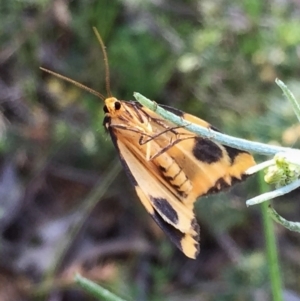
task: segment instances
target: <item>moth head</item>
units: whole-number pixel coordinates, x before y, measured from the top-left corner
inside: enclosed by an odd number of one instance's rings
[[[103,109],[105,113],[109,115],[110,117],[114,117],[120,115],[122,111],[122,105],[120,101],[114,97],[110,97],[105,99],[105,104]]]

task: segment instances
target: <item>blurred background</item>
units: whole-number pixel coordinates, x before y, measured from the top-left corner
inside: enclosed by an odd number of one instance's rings
[[[300,2],[295,0],[247,0],[243,1],[215,0],[184,1],[174,0],[75,0],[20,0],[10,1],[0,0],[0,252],[0,301],[21,300],[94,300],[73,283],[74,272],[78,272],[129,300],[271,300],[260,206],[246,207],[245,200],[260,193],[258,178],[254,176],[227,192],[198,200],[195,210],[201,229],[201,252],[196,261],[188,259],[175,248],[148,215],[138,199],[118,160],[116,151],[103,128],[103,102],[91,94],[39,70],[40,66],[56,71],[106,95],[105,86],[105,70],[103,56],[92,28],[96,26],[106,45],[111,73],[110,80],[113,95],[122,100],[132,100],[134,90],[150,98],[201,117],[228,134],[256,141],[299,147],[300,126],[291,107],[274,81],[277,77],[284,81],[299,100],[300,96]],[[282,277],[284,283],[286,300],[300,300],[300,235],[276,225]],[[274,201],[275,209],[289,220],[300,221],[299,191]],[[258,163],[268,158],[256,156]]]

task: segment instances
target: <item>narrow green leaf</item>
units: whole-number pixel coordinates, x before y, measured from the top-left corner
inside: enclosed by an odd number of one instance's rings
[[[300,105],[296,99],[293,94],[281,80],[277,79],[275,81],[277,85],[281,88],[284,94],[290,102],[292,105],[295,113],[299,121],[300,121]]]
[[[298,222],[292,222],[287,220],[281,216],[270,206],[268,208],[268,213],[272,219],[286,228],[291,231],[300,232],[300,223]]]
[[[155,112],[164,118],[197,134],[202,136],[213,140],[225,145],[239,149],[251,152],[255,152],[264,155],[274,155],[279,152],[283,152],[292,151],[293,149],[289,148],[271,145],[266,144],[257,142],[250,141],[243,139],[234,137],[217,132],[186,121],[180,117],[170,112],[165,110],[154,102],[148,99],[139,93],[135,92],[134,96],[138,102]]]
[[[119,297],[112,293],[106,289],[105,289],[99,285],[83,277],[79,274],[76,274],[75,279],[76,282],[86,291],[92,295],[100,300],[111,301],[126,301],[126,300]]]
[[[280,273],[280,269],[279,264],[277,247],[275,234],[274,227],[273,223],[268,214],[268,202],[261,203],[261,212],[262,214],[264,231],[266,244],[266,251],[269,271],[269,275],[271,288],[273,298],[272,301],[283,301],[282,292],[282,283]],[[263,178],[263,173],[261,172],[259,173],[260,177],[259,181],[260,185],[260,192],[264,193],[268,190],[268,186],[265,182]]]

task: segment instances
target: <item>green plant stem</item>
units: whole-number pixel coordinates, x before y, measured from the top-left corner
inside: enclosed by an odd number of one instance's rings
[[[275,81],[276,83],[282,90],[287,99],[289,100],[293,107],[295,113],[298,119],[299,122],[300,120],[300,106],[299,102],[298,102],[293,94],[281,80],[277,79]]]
[[[85,278],[78,274],[75,277],[75,281],[86,291],[95,297],[99,300],[112,301],[125,301],[125,300],[117,296],[99,285]]]
[[[261,194],[253,198],[246,201],[246,205],[249,206],[258,205],[256,204],[262,203],[268,200],[274,199],[275,198],[286,194],[300,187],[300,180],[298,180],[294,182],[285,186],[279,188],[275,190]]]
[[[276,222],[280,224],[286,228],[291,231],[300,232],[300,224],[299,222],[295,222],[289,221],[284,218],[277,213],[270,205],[268,208],[268,210],[269,216]]]
[[[246,151],[258,153],[264,155],[274,155],[280,152],[284,152],[291,151],[296,152],[294,149],[285,147],[270,145],[263,143],[255,142],[239,138],[234,137],[217,132],[199,125],[190,123],[186,121],[180,117],[166,110],[159,106],[154,102],[148,99],[139,93],[135,92],[134,95],[137,101],[159,115],[168,120],[180,126],[184,127],[188,130],[197,134],[203,137],[211,139],[225,145]],[[300,150],[296,150],[298,155],[300,154]]]
[[[263,223],[266,245],[266,249],[268,266],[269,270],[269,275],[273,300],[274,301],[283,301],[282,292],[282,285],[280,273],[280,269],[279,265],[277,248],[273,222],[268,213],[269,202],[265,202],[261,204],[261,208]],[[264,181],[262,172],[259,173],[260,192],[265,193],[268,189],[268,185]]]

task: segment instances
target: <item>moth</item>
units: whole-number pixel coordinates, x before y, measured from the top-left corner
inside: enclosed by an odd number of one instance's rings
[[[189,258],[196,258],[199,252],[199,227],[194,212],[194,203],[199,197],[221,191],[246,178],[246,170],[255,164],[254,158],[247,152],[223,145],[197,135],[164,119],[157,114],[137,102],[120,100],[110,95],[108,62],[104,44],[98,32],[94,29],[102,49],[106,70],[106,88],[109,96],[105,97],[101,94],[81,84],[52,71],[42,68],[41,69],[60,78],[68,81],[96,95],[104,101],[103,109],[105,114],[103,124],[110,136],[126,173],[134,187],[139,198],[147,211],[158,225],[176,246]],[[206,128],[216,130],[210,124],[199,118],[168,106],[162,107],[176,114],[186,121],[195,123]]]

